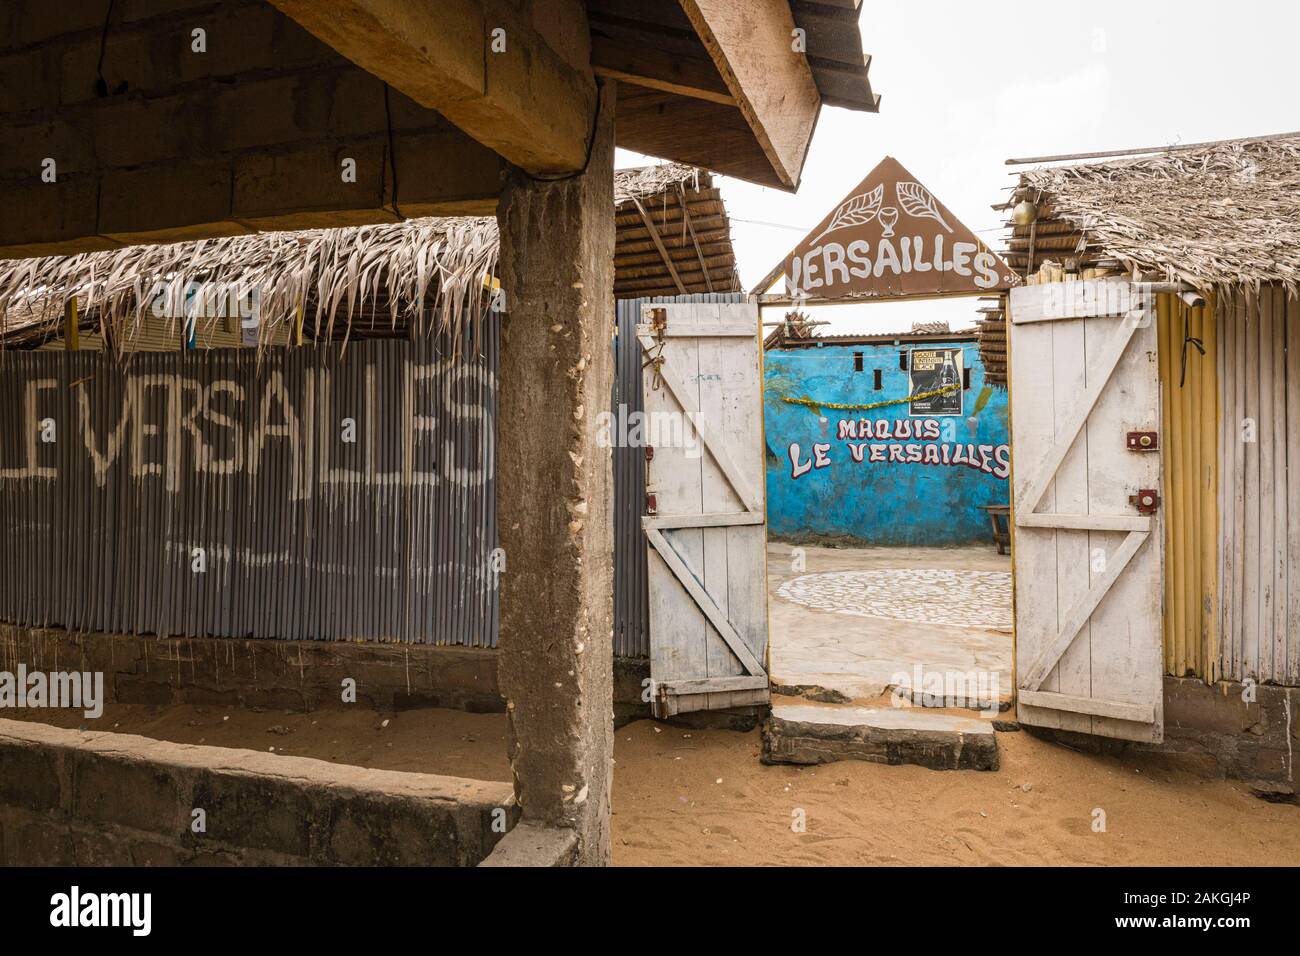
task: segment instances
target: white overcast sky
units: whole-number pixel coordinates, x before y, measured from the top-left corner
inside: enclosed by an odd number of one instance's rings
[[[990,209],[1012,180],[1004,159],[1212,140],[1300,130],[1300,3],[1294,0],[1176,1],[1171,0],[889,3],[864,0],[860,25],[864,48],[872,57],[870,80],[883,99],[879,115],[824,107],[796,195],[723,177],[720,184],[731,222],[741,278],[747,290],[757,282],[885,156],[893,155],[986,242],[1000,249],[1002,215]],[[831,333],[906,330],[913,321],[946,317],[955,328],[974,320],[974,299],[952,301],[842,306],[814,310]],[[619,167],[654,161],[630,151],[619,151]],[[781,310],[767,310],[765,320],[780,318]]]

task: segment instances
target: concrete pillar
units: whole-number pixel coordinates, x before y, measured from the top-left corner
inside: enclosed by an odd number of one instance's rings
[[[608,82],[600,92],[594,144],[585,171],[563,179],[539,181],[516,169],[508,171],[498,209],[501,238],[500,279],[506,297],[500,370],[497,470],[498,522],[507,565],[501,579],[500,684],[509,706],[510,754],[516,793],[526,822],[576,830],[576,863],[608,863],[612,740],[612,489],[610,448],[597,445],[597,416],[609,409],[612,384],[614,89]]]

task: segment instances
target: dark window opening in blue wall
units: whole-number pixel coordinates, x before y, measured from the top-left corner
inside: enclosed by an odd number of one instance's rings
[[[971,386],[971,368],[966,366],[963,370],[963,390],[969,390]]]
[[[873,370],[873,374],[874,380],[873,385],[875,390],[879,391],[883,389],[882,374],[882,370],[877,368]]]
[[[854,366],[854,372],[862,372],[864,369],[864,356],[862,352],[853,352]]]
[[[908,352],[905,350],[900,350],[899,355],[899,366],[900,370],[907,371],[908,369]]]

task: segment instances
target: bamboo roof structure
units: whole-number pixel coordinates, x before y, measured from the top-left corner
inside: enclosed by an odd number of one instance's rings
[[[137,245],[76,255],[0,260],[0,347],[32,347],[62,336],[66,304],[75,299],[82,327],[98,332],[107,341],[128,342],[162,288],[183,290],[193,284],[257,293],[259,342],[285,341],[299,320],[319,339],[345,338],[350,334],[410,329],[419,334],[447,330],[458,341],[460,332],[484,314],[493,297],[499,244],[495,218],[451,217],[289,232],[264,232],[162,245]],[[614,188],[617,229],[615,293],[621,298],[740,290],[725,209],[709,174],[686,165],[666,164],[616,172]]]
[[[728,217],[719,191],[708,172],[678,163],[618,171],[615,177],[616,229],[615,298],[743,292],[736,270]]]

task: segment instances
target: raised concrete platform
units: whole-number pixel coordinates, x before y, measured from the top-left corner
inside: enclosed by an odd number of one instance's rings
[[[0,866],[299,865],[475,866],[485,859],[520,816],[511,784],[435,775],[367,769],[308,758],[235,749],[172,743],[126,734],[75,731],[32,722],[0,719]]]
[[[874,708],[774,703],[770,717],[764,722],[761,760],[765,763],[816,764],[852,759],[891,764],[914,764],[938,770],[957,769],[998,770],[998,749],[992,721],[908,708]]]

